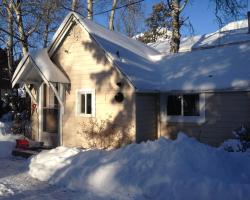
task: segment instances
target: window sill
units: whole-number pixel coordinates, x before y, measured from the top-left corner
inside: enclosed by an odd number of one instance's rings
[[[165,123],[171,122],[172,123],[192,123],[201,124],[205,122],[205,116],[166,116],[162,118]]]
[[[96,116],[92,114],[91,114],[78,114],[75,116],[79,117],[92,118]]]

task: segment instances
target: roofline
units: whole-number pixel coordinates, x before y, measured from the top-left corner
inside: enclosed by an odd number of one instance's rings
[[[25,71],[24,65],[25,67],[26,62],[30,61],[33,65],[36,70],[37,70],[39,74],[47,85],[49,81],[46,78],[42,72],[36,64],[32,57],[28,54],[27,55],[27,56],[23,62],[15,77],[12,81],[12,88],[16,85],[18,78],[23,74],[20,74],[20,72],[23,68]]]
[[[51,43],[48,48],[48,53],[50,57],[51,57],[58,47],[60,45],[61,41],[66,34],[67,32],[73,24],[74,24],[75,20],[85,29],[90,36],[102,50],[104,53],[106,57],[113,65],[121,75],[127,79],[129,84],[132,88],[136,89],[135,85],[133,83],[127,75],[120,69],[118,64],[116,62],[111,55],[109,55],[103,47],[95,38],[90,31],[86,28],[82,19],[78,14],[74,12],[70,12],[65,18],[54,35],[52,39]]]
[[[234,45],[238,45],[248,43],[250,43],[250,40],[247,40],[243,41],[239,41],[231,42],[223,44],[221,44],[210,46],[204,46],[193,48],[188,49],[190,50],[188,50],[184,52],[189,52],[201,50],[211,49],[216,48],[228,46]]]
[[[73,25],[73,21],[74,13],[72,12],[70,12],[64,19],[61,24],[57,30],[54,34],[51,41],[49,46],[48,48],[48,52],[49,56],[53,56],[52,55],[56,50],[59,45],[70,27],[70,25]]]
[[[18,65],[13,75],[11,80],[12,84],[12,88],[14,87],[17,81],[15,80],[19,77],[19,73],[23,68],[23,67],[29,58],[31,56],[28,54],[26,54],[22,59]]]

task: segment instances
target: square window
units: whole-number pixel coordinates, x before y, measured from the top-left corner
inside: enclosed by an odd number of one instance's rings
[[[76,102],[77,107],[76,109],[77,115],[81,116],[92,117],[93,117],[95,113],[94,114],[95,102],[94,103],[95,96],[94,90],[78,90],[77,93],[77,104]]]
[[[200,99],[199,94],[189,94],[185,95],[168,95],[167,102],[167,115],[170,116],[200,116]]]

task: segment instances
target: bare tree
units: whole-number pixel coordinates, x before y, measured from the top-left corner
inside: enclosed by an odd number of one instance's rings
[[[19,42],[21,42],[23,55],[27,53],[28,53],[28,38],[25,32],[23,23],[22,6],[22,0],[17,0],[15,4],[14,0],[11,0],[11,5],[16,15],[16,21],[20,37],[21,41]]]
[[[4,0],[3,3],[5,5],[7,12],[7,21],[8,31],[10,34],[8,35],[7,46],[7,52],[8,68],[9,77],[13,76],[12,75],[13,65],[13,38],[14,32],[13,27],[14,23],[13,14],[13,10],[11,4],[9,4]]]
[[[247,15],[246,14],[247,8],[247,1],[245,0],[210,0],[214,5],[214,12],[217,19],[217,21],[220,27],[225,23],[233,19],[233,20],[237,20],[243,16]]]
[[[118,2],[118,0],[113,0],[112,8],[111,13],[109,19],[109,28],[110,30],[114,30],[114,20],[115,12]]]
[[[170,52],[175,53],[177,53],[179,50],[181,36],[180,29],[183,23],[183,22],[180,17],[180,14],[184,9],[189,1],[190,0],[168,0],[168,4],[170,9],[171,9],[172,25],[172,35],[170,45],[171,45],[170,50]]]
[[[126,34],[127,36],[132,37],[136,34],[137,34],[141,24],[142,24],[143,20],[143,10],[142,3],[135,0],[119,0],[120,6],[128,5],[118,11],[116,23],[116,29]]]
[[[93,0],[87,0],[87,15],[88,19],[93,20]]]
[[[37,31],[36,32],[38,35],[38,37],[41,37],[43,42],[43,45],[44,49],[48,45],[50,37],[49,36],[54,33],[59,24],[61,20],[61,14],[60,10],[62,9],[62,2],[58,2],[58,0],[44,0],[39,4],[40,6],[39,14],[37,13],[36,17],[41,19],[39,20],[41,20]],[[62,14],[64,15],[64,11]]]
[[[76,11],[77,9],[78,4],[78,0],[72,0],[72,6],[71,7],[72,11]]]

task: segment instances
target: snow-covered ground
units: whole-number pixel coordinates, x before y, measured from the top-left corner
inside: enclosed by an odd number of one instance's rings
[[[55,186],[53,186],[46,182],[42,182],[31,177],[28,172],[28,167],[29,161],[25,159],[9,157],[10,158],[0,158],[0,199],[9,200],[65,200],[82,199],[79,193]]]
[[[132,144],[120,149],[111,151],[91,150],[85,151],[74,148],[59,147],[50,151],[45,151],[32,158],[29,172],[31,176],[42,181],[47,181],[52,184],[64,187],[82,193],[82,199],[113,199],[122,200],[173,199],[183,199],[187,200],[192,199],[226,199],[250,199],[250,156],[249,152],[243,153],[230,153],[220,149],[207,146],[187,137],[180,133],[178,139],[174,141],[162,138],[154,142],[150,142],[139,144]]]
[[[81,197],[78,193],[70,191],[66,189],[51,185],[47,182],[42,182],[33,178],[29,174],[29,160],[20,158],[12,157],[11,154],[12,151],[15,146],[15,140],[21,136],[16,135],[6,134],[6,127],[6,123],[0,122],[0,199],[13,200],[54,200],[58,199],[63,200],[81,199]],[[7,129],[8,130],[9,125]]]

